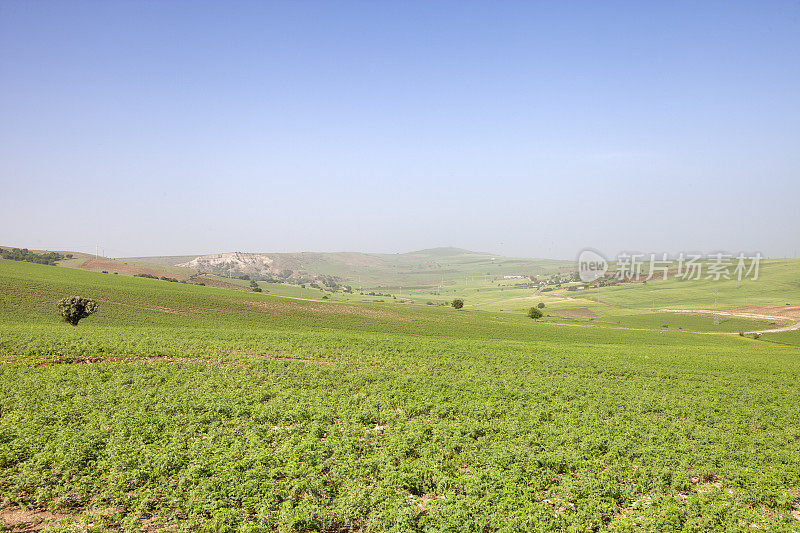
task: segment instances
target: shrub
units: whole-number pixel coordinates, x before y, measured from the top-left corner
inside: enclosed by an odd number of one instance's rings
[[[528,312],[528,317],[529,317],[535,320],[540,318],[544,316],[541,310],[536,307],[531,307]]]
[[[80,320],[87,317],[96,312],[98,306],[97,301],[90,299],[77,296],[73,296],[60,300],[57,306],[64,321],[76,327]]]
[[[459,298],[455,298],[451,303],[452,307],[456,309],[460,309],[463,308],[464,304],[463,300]]]
[[[540,309],[544,309],[545,308],[545,304],[542,302],[541,302],[536,306]]]
[[[47,252],[40,254],[30,251],[26,248],[21,249],[15,248],[9,250],[0,248],[0,256],[4,259],[29,262],[41,264],[55,265],[57,261],[64,259],[64,256],[55,252]]]

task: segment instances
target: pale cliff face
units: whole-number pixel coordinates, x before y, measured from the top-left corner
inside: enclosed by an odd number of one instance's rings
[[[198,257],[179,266],[187,267],[203,271],[213,271],[228,268],[232,268],[240,272],[251,274],[269,274],[273,265],[274,260],[267,256],[262,254],[241,253],[237,252],[229,252],[231,253],[212,254]]]

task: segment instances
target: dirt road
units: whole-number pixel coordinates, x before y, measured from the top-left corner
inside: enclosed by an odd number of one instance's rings
[[[798,318],[793,312],[779,314],[765,314],[758,312],[749,311],[745,312],[741,311],[717,311],[705,309],[659,309],[658,312],[664,312],[694,314],[702,314],[711,315],[716,314],[724,316],[729,316],[754,319],[769,320],[777,320],[784,321]],[[780,327],[768,329],[743,332],[747,334],[777,333],[800,330],[800,321],[792,324]],[[735,335],[739,332],[694,332],[705,334],[720,334]],[[796,311],[788,308],[794,306],[787,306],[788,311]]]

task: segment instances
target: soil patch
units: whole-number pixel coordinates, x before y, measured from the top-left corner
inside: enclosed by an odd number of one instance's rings
[[[123,262],[110,260],[102,258],[96,259],[92,258],[85,261],[80,267],[82,269],[96,271],[106,271],[110,273],[117,272],[133,275],[134,274],[149,274],[158,277],[166,277],[178,279],[187,279],[187,276],[161,270],[157,268],[157,265],[153,265],[154,268],[130,265]]]
[[[552,310],[552,312],[561,316],[571,318],[593,318],[598,316],[593,310],[583,307],[585,308],[563,309],[556,309]]]
[[[38,366],[70,365],[79,364],[91,364],[108,362],[115,363],[138,363],[136,362],[171,364],[207,364],[221,367],[230,366],[242,366],[241,360],[267,360],[306,363],[328,365],[336,365],[341,363],[335,360],[306,358],[265,354],[235,353],[229,355],[235,359],[200,358],[196,357],[146,356],[119,356],[115,355],[65,358],[39,361],[34,364]],[[5,357],[20,359],[26,356],[14,355]],[[10,364],[14,361],[0,360],[0,363]]]
[[[730,310],[731,312],[773,317],[778,317],[790,319],[800,319],[800,306],[782,305],[762,305],[760,306],[750,306],[738,307]]]
[[[5,526],[13,533],[25,533],[42,531],[49,527],[58,526],[63,526],[75,520],[74,516],[61,513],[56,513],[44,510],[26,509],[18,507],[4,507],[0,509],[0,524]]]

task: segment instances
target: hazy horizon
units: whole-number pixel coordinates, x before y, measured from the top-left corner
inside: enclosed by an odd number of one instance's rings
[[[683,251],[759,252],[770,257],[797,257],[800,220],[800,6],[797,2],[543,3],[438,2],[406,4],[355,2],[112,3],[7,1],[0,4],[0,178],[5,194],[0,216],[0,245],[93,253],[99,244],[109,257],[188,255],[234,251],[262,252],[333,251],[400,253],[445,245],[506,256],[574,259],[581,248],[592,247],[611,255],[623,250],[673,254]]]

